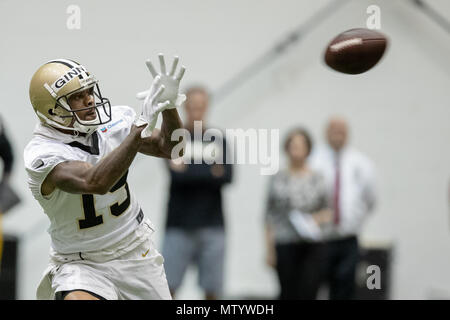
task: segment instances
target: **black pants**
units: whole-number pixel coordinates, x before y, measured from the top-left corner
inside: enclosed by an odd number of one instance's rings
[[[324,265],[324,280],[329,288],[329,300],[347,300],[354,299],[355,289],[355,281],[356,267],[359,260],[359,256],[358,241],[356,236],[326,242],[326,262]]]
[[[287,244],[276,244],[277,262],[277,271],[281,290],[279,298],[283,300],[311,300],[316,299],[318,290],[321,283],[321,266],[324,262],[325,254],[325,245],[322,243],[291,243]]]

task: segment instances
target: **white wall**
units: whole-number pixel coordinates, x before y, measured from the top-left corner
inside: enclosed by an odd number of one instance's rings
[[[364,230],[364,239],[392,241],[395,247],[393,299],[424,299],[437,292],[442,296],[450,297],[450,249],[447,190],[450,173],[449,122],[450,36],[405,1],[355,1],[346,4],[284,57],[268,67],[250,82],[211,109],[210,122],[223,128],[279,128],[282,136],[292,126],[302,124],[311,130],[317,142],[322,140],[324,123],[331,114],[339,113],[349,118],[352,130],[352,144],[370,156],[378,167],[380,204]],[[103,93],[115,104],[127,104],[140,109],[134,98],[136,92],[146,88],[151,80],[143,62],[148,58],[155,59],[158,52],[177,53],[188,68],[184,82],[203,82],[214,90],[265,51],[280,37],[306,19],[329,1],[301,1],[295,0],[271,1],[148,1],[120,2],[102,1],[49,1],[45,2],[0,1],[1,58],[0,63],[0,111],[7,123],[17,158],[13,182],[24,198],[24,203],[5,218],[5,230],[23,236],[20,260],[20,299],[32,299],[41,273],[46,266],[49,237],[44,231],[48,224],[40,208],[27,190],[21,156],[36,121],[28,99],[28,81],[39,64],[56,57],[68,57],[82,62],[100,79]],[[233,185],[226,190],[226,205],[228,230],[226,296],[258,295],[273,297],[278,288],[274,273],[264,265],[262,218],[267,177],[261,176],[257,166],[237,166]],[[366,9],[369,4],[378,4],[382,11],[382,31],[390,36],[391,44],[385,58],[376,68],[363,75],[347,76],[333,72],[324,66],[321,59],[324,47],[338,32],[354,27],[363,27],[367,18]],[[166,202],[167,176],[161,161],[139,156],[130,173],[130,186],[136,193],[145,211],[159,228],[157,243],[161,243]],[[66,9],[69,4],[79,4],[82,16],[81,30],[68,30]],[[191,272],[180,293],[180,298],[202,298]],[[443,1],[429,1],[445,15],[450,19],[450,3]]]

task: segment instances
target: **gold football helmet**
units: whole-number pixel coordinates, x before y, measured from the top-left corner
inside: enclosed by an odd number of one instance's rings
[[[95,131],[99,125],[105,124],[111,120],[111,107],[110,102],[107,98],[103,98],[100,91],[97,80],[87,71],[85,67],[74,61],[66,59],[58,59],[47,62],[36,71],[31,80],[29,91],[30,100],[35,112],[42,123],[58,128],[72,130],[89,134]],[[72,110],[69,104],[69,97],[73,94],[93,87],[93,93],[95,101],[94,106],[76,110],[77,112],[93,108],[96,112],[96,118],[92,120],[84,120],[80,119],[76,112]]]

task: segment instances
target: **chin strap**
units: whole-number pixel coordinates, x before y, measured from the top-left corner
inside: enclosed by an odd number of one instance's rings
[[[93,133],[93,132],[97,130],[98,126],[85,126],[78,124],[80,123],[75,122],[72,129],[70,129],[79,133],[77,134],[81,133],[85,133],[83,134],[89,135]]]
[[[39,117],[44,120],[47,125],[53,128],[65,130],[73,132],[72,135],[76,137],[80,136],[80,135],[84,134],[87,136],[91,135],[98,127],[99,126],[84,126],[80,125],[75,119],[74,126],[75,127],[70,127],[64,126],[54,121],[49,119],[42,114],[41,112],[37,111],[36,111]]]

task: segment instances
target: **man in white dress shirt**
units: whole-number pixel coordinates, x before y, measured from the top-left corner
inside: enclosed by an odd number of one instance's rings
[[[355,285],[355,272],[358,261],[358,235],[369,213],[373,210],[376,201],[374,172],[374,168],[370,160],[363,154],[347,145],[348,139],[348,125],[344,118],[334,117],[329,120],[326,131],[328,145],[314,151],[311,158],[311,166],[321,171],[325,178],[328,192],[329,204],[335,214],[332,225],[326,232],[324,236],[328,250],[327,260],[325,264],[324,276],[329,288],[329,299],[354,299]]]

